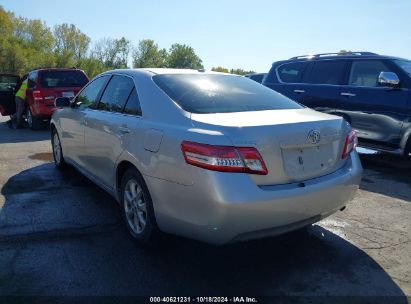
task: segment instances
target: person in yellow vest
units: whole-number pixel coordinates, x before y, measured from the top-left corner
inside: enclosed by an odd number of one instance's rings
[[[27,77],[22,83],[20,87],[15,95],[16,110],[15,114],[12,115],[10,123],[11,126],[15,125],[16,128],[21,127],[22,123],[22,116],[25,108],[26,98],[26,91],[28,87],[28,82]]]

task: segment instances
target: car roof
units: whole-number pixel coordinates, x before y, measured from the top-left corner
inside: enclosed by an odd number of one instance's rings
[[[49,67],[51,68],[46,67],[44,68],[36,68],[29,71],[28,73],[35,71],[50,71],[48,70],[55,71],[82,71],[81,69],[73,67],[74,68],[61,68]]]
[[[181,69],[163,68],[145,68],[141,70],[145,70],[148,71],[154,74],[194,74],[205,73],[205,71],[201,71],[193,69]]]
[[[286,60],[277,61],[272,64],[276,64],[280,62],[307,62],[318,61],[338,59],[338,60],[345,59],[404,59],[402,58],[393,56],[385,55],[381,55],[369,52],[351,52],[344,54],[338,53],[334,53],[316,54],[310,55],[296,56]]]
[[[167,75],[174,74],[218,74],[225,75],[238,76],[240,75],[210,71],[190,69],[184,69],[162,68],[138,68],[136,69],[120,69],[110,70],[105,72],[99,75],[107,74],[120,73],[127,75],[146,74],[154,75],[169,74]]]

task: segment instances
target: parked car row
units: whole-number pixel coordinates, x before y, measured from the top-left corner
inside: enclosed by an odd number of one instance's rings
[[[297,57],[274,63],[268,73],[246,77],[200,70],[156,69],[117,70],[101,73],[80,89],[86,82],[83,76],[72,87],[64,85],[51,92],[43,91],[38,105],[55,99],[55,104],[49,107],[53,114],[50,125],[54,160],[57,167],[63,170],[69,163],[113,196],[119,203],[130,235],[141,245],[153,244],[165,232],[216,244],[221,244],[270,236],[302,228],[343,209],[355,194],[361,180],[362,168],[356,149],[358,133],[361,145],[398,154],[410,154],[411,114],[411,61],[370,53],[360,52],[346,54],[324,54]],[[44,87],[36,84],[46,76],[39,73],[33,92]],[[30,103],[31,116],[36,116],[35,106]],[[2,88],[14,87],[8,82]]]

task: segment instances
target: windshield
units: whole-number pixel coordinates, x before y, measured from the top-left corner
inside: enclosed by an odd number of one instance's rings
[[[400,59],[398,60],[394,60],[397,65],[401,68],[407,73],[410,78],[411,76],[411,62],[410,60]]]
[[[157,75],[153,77],[154,82],[175,102],[186,111],[193,113],[223,113],[270,110],[285,109],[297,109],[302,108],[302,106],[282,95],[254,81],[244,77],[216,74],[165,74],[163,75]]]
[[[72,71],[47,71],[42,73],[41,80],[41,84],[43,88],[67,87],[82,87],[89,82],[84,73],[78,70],[74,70]]]

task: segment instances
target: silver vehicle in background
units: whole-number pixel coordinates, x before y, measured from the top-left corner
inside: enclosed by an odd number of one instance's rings
[[[161,231],[216,244],[220,244],[275,235],[307,226],[345,207],[355,194],[361,180],[362,166],[355,150],[356,135],[342,118],[310,110],[273,91],[245,77],[191,70],[154,69],[111,70],[96,77],[72,100],[63,97],[56,100],[56,106],[63,108],[55,112],[51,121],[53,155],[57,167],[62,168],[69,163],[112,195],[120,204],[130,234],[141,244],[148,244],[157,239]]]

